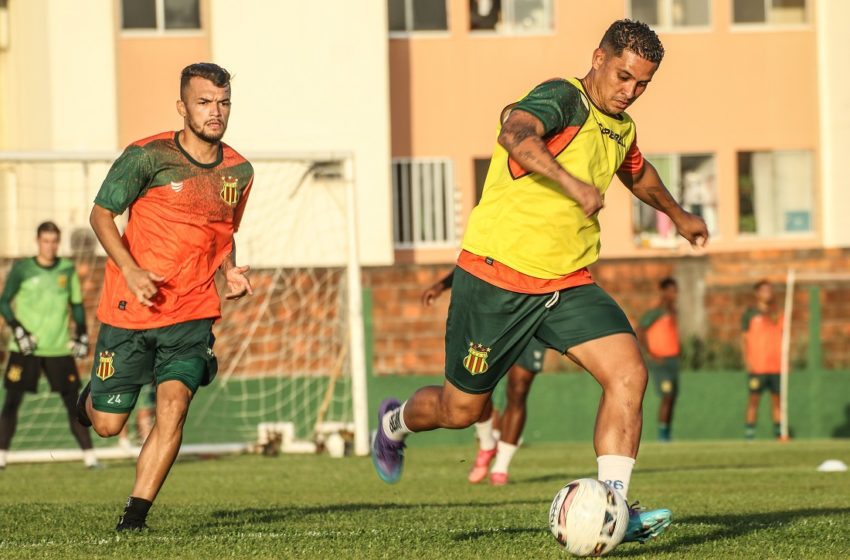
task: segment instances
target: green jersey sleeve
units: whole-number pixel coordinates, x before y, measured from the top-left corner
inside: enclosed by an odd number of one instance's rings
[[[648,311],[640,318],[639,322],[639,326],[644,329],[647,329],[660,318],[664,314],[663,310],[659,308],[655,308]]]
[[[555,79],[543,83],[537,86],[515,105],[514,109],[523,110],[535,116],[543,123],[545,130],[544,137],[564,129],[571,125],[582,123],[587,114],[581,98],[581,94],[575,86],[563,79]]]
[[[20,261],[18,261],[12,267],[7,277],[2,294],[0,294],[0,313],[8,325],[16,321],[14,313],[11,304],[20,287],[23,277],[21,270]]]
[[[79,304],[83,302],[82,296],[80,280],[78,275],[75,269],[73,269],[70,274],[69,297],[69,302],[72,304]]]
[[[746,332],[749,330],[749,326],[752,319],[757,314],[756,310],[752,308],[748,308],[745,312],[742,317],[742,321],[741,326],[742,332]]]
[[[153,174],[152,164],[148,153],[140,146],[130,145],[112,165],[94,201],[97,205],[112,211],[117,214],[122,214],[140,195],[147,186]]]

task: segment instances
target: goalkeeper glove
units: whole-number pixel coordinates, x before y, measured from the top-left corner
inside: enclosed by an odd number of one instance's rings
[[[21,325],[18,323],[13,326],[13,334],[18,345],[20,353],[27,356],[33,354],[37,346],[36,338],[31,334]]]
[[[70,343],[72,354],[76,359],[83,359],[89,354],[89,339],[86,333],[81,333],[76,336]]]

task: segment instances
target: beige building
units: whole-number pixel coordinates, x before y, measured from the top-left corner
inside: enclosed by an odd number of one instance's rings
[[[584,75],[604,29],[615,19],[630,17],[651,23],[665,44],[666,56],[650,87],[630,112],[638,124],[638,143],[682,205],[706,218],[713,235],[710,253],[765,248],[812,248],[850,245],[850,231],[839,226],[850,205],[847,177],[837,170],[850,132],[849,63],[842,53],[843,30],[850,14],[850,3],[830,0],[603,0],[593,3],[580,0],[451,0],[419,3],[415,0],[389,0],[392,139],[396,209],[396,261],[401,262],[449,262],[454,257],[466,218],[476,202],[494,142],[499,111],[536,84],[553,77]],[[611,187],[603,214],[603,258],[690,255],[666,218],[638,203],[625,188]],[[447,214],[429,221],[417,204],[425,192],[425,215],[434,206]],[[452,223],[458,225],[454,231],[435,229],[433,223]],[[434,205],[434,201],[452,199],[454,205]],[[434,182],[429,174],[435,168],[442,172]]]
[[[319,223],[343,220],[344,193],[334,192],[313,201],[310,207],[287,205],[288,196],[306,171],[294,163],[273,165],[276,159],[328,160],[343,159],[355,190],[360,261],[377,266],[392,263],[389,116],[386,23],[386,6],[379,2],[339,2],[330,12],[324,2],[305,3],[221,0],[0,0],[0,151],[68,158],[98,158],[84,166],[49,164],[0,167],[0,196],[6,203],[0,211],[0,255],[15,256],[32,252],[32,235],[38,222],[50,218],[69,228],[85,228],[92,199],[111,159],[131,142],[162,131],[183,127],[176,110],[180,70],[189,63],[213,60],[233,72],[233,112],[225,141],[249,157],[256,156],[257,180],[245,218],[254,228],[243,228],[238,237],[243,257],[260,265],[288,264],[284,256],[303,253],[300,264],[331,263],[342,250],[338,240],[321,241]],[[287,212],[299,214],[300,233],[285,228]],[[344,225],[332,224],[337,235]]]
[[[357,196],[359,249],[364,264],[450,263],[456,255],[467,216],[475,204],[494,142],[500,109],[546,78],[583,74],[601,34],[613,19],[632,17],[648,21],[657,29],[668,52],[654,82],[631,112],[637,122],[640,146],[682,203],[705,217],[714,235],[709,252],[764,248],[812,248],[850,245],[850,230],[841,226],[845,210],[850,208],[850,189],[839,165],[850,133],[849,61],[843,55],[842,23],[850,18],[850,3],[831,0],[503,0],[402,0],[304,3],[215,0],[0,0],[0,151],[98,153],[104,161],[88,166],[81,193],[61,189],[69,182],[53,174],[41,189],[27,189],[28,177],[0,180],[3,203],[0,248],[8,256],[30,251],[29,232],[45,213],[84,226],[87,207],[110,158],[130,141],[181,125],[174,106],[178,73],[187,63],[214,59],[234,72],[234,110],[227,141],[245,153],[291,153],[349,157]],[[663,217],[635,202],[625,188],[610,188],[603,216],[603,257],[644,257],[689,254]],[[272,251],[285,251],[264,237],[261,245]]]

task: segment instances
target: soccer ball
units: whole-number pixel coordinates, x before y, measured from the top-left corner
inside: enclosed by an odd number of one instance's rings
[[[550,509],[549,520],[550,530],[556,539],[567,551],[576,556],[602,556],[612,551],[623,539],[627,528],[629,516],[628,506],[620,494],[602,481],[588,478],[573,481],[564,486],[555,496]]]

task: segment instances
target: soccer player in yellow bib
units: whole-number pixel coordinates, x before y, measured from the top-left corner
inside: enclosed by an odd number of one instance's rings
[[[647,383],[647,370],[631,325],[615,301],[596,285],[586,267],[596,261],[600,250],[598,211],[614,174],[639,199],[669,216],[680,234],[693,245],[703,245],[709,236],[703,219],[684,211],[667,190],[652,165],[645,161],[637,146],[635,124],[624,111],[645,92],[665,53],[657,35],[644,23],[622,20],[612,23],[592,55],[592,67],[583,78],[553,79],[540,85],[501,113],[502,124],[480,202],[471,214],[453,280],[452,298],[447,321],[445,384],[421,388],[404,403],[388,398],[381,403],[372,453],[378,476],[388,483],[401,478],[405,440],[408,434],[440,428],[465,428],[480,419],[491,392],[533,337],[569,357],[589,372],[603,388],[594,434],[599,477],[627,499],[630,479],[640,441],[643,398]],[[644,541],[660,534],[672,522],[669,509],[642,511],[633,508],[624,542]]]

